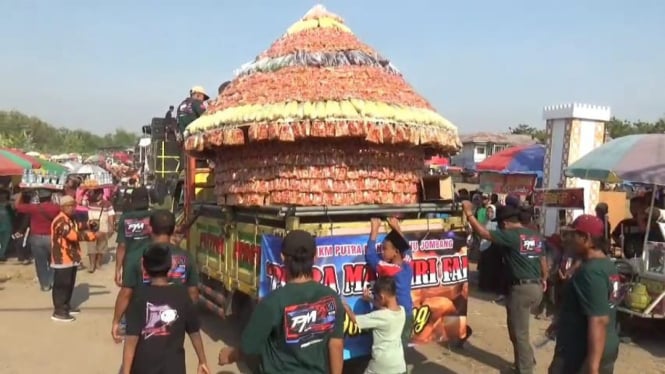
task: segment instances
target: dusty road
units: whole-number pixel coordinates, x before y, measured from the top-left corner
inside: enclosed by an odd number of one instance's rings
[[[64,374],[76,373],[95,374],[117,373],[121,354],[121,346],[113,343],[110,338],[110,324],[114,299],[117,289],[112,281],[112,270],[110,266],[94,274],[80,271],[74,299],[80,305],[82,312],[75,323],[64,324],[51,321],[51,293],[41,293],[33,280],[34,268],[22,266],[10,263],[0,265],[0,342],[0,373],[7,374],[43,373]],[[508,368],[512,350],[507,339],[504,308],[489,301],[485,301],[488,295],[477,295],[470,299],[469,320],[475,333],[464,348],[452,350],[438,345],[419,347],[419,357],[408,357],[409,362],[414,365],[413,374],[440,373],[498,373]],[[618,374],[650,374],[665,373],[665,330],[662,325],[634,337],[634,343],[622,344],[619,361],[614,371]],[[219,368],[216,364],[216,354],[223,345],[236,343],[238,335],[229,322],[221,321],[204,312],[204,341],[211,368],[217,373],[243,373],[237,366]],[[537,350],[538,373],[545,373],[552,355],[553,343]],[[533,320],[532,337],[537,340],[546,327],[546,322]],[[196,361],[189,344],[187,344],[188,367],[194,372]],[[11,275],[11,280],[1,281],[7,275]],[[660,331],[657,336],[653,335],[656,330]]]

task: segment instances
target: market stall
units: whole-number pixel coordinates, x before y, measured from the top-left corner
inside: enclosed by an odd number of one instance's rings
[[[645,227],[642,256],[635,261],[630,261],[630,265],[620,267],[626,276],[622,289],[627,291],[624,299],[617,309],[623,313],[640,318],[665,318],[665,244],[662,239],[665,235],[665,226],[660,222],[665,218],[662,211],[654,208],[656,190],[665,186],[665,134],[641,134],[626,136],[613,140],[590,152],[568,167],[565,171],[566,176],[610,183],[633,182],[647,184],[653,186],[650,208],[644,212],[639,212],[636,221]]]
[[[479,173],[479,180],[480,190],[487,193],[510,194],[516,194],[524,196],[532,192],[537,185],[538,180],[542,179],[545,153],[545,146],[538,144],[534,145],[522,146],[513,147],[506,149],[491,156],[476,165],[476,169]]]

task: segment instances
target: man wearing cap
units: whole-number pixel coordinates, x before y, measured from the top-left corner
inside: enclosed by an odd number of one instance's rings
[[[557,324],[556,344],[554,356],[549,369],[550,374],[586,373],[603,374],[612,374],[619,349],[619,339],[616,329],[616,306],[620,299],[620,278],[614,263],[605,255],[609,243],[605,235],[605,226],[602,220],[592,215],[580,215],[571,226],[573,232],[571,243],[575,252],[582,260],[582,264],[564,287],[562,304]]]
[[[199,86],[195,86],[190,91],[190,96],[181,102],[177,110],[177,118],[179,135],[182,137],[183,132],[189,124],[201,116],[205,112],[206,108],[204,103],[209,99],[209,97],[203,87]]]
[[[516,371],[521,374],[533,374],[535,365],[535,358],[529,335],[529,325],[531,309],[540,304],[548,275],[547,261],[544,255],[544,245],[541,235],[537,232],[523,226],[520,222],[520,209],[510,205],[505,206],[501,212],[504,223],[504,229],[490,231],[480,224],[473,213],[473,204],[467,200],[462,203],[464,212],[474,232],[482,238],[497,244],[502,251],[508,272],[507,276],[509,287],[506,302],[508,332],[513,346]]]
[[[56,216],[51,225],[51,266],[54,270],[54,277],[52,294],[54,309],[52,317],[53,321],[70,322],[75,320],[72,315],[80,311],[71,305],[71,300],[76,280],[77,269],[81,262],[81,241],[93,241],[105,237],[103,233],[94,233],[85,229],[84,225],[78,224],[74,219],[76,204],[75,198],[65,194],[60,200],[61,212]]]
[[[221,350],[219,354],[219,365],[226,365],[247,357],[258,356],[262,373],[315,374],[342,374],[343,366],[343,346],[345,310],[338,294],[332,289],[317,282],[313,276],[313,267],[316,254],[316,244],[311,234],[301,230],[295,230],[288,233],[283,240],[281,253],[286,274],[285,283],[261,300],[256,306],[242,335],[240,349],[228,347]]]

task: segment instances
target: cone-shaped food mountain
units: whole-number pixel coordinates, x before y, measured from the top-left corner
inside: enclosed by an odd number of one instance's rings
[[[302,19],[291,26],[284,35],[252,62],[241,67],[236,76],[203,116],[191,124],[186,131],[186,148],[191,151],[200,151],[261,141],[291,142],[314,138],[354,138],[374,144],[399,144],[431,147],[447,153],[456,153],[460,146],[457,130],[451,123],[438,114],[428,102],[416,93],[392,64],[367,45],[357,39],[341,18],[319,5],[308,12]]]

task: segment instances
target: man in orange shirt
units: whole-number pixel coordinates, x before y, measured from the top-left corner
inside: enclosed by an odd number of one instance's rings
[[[81,227],[73,218],[76,206],[75,198],[65,194],[60,200],[61,211],[53,220],[51,226],[51,266],[54,270],[54,278],[52,292],[54,311],[52,320],[62,322],[70,322],[76,319],[71,315],[81,312],[70,305],[76,279],[77,269],[81,262],[81,254],[80,241],[93,241],[103,238],[105,234],[101,233],[96,234]]]

